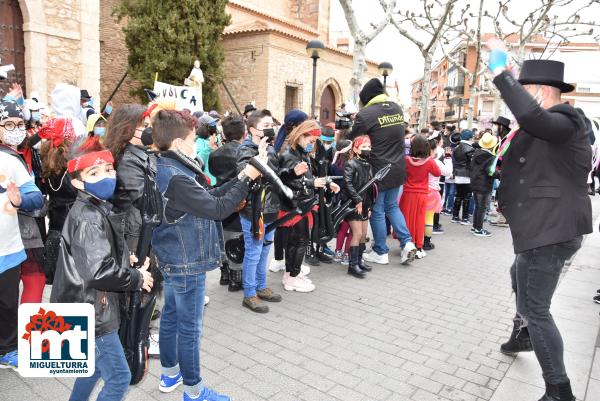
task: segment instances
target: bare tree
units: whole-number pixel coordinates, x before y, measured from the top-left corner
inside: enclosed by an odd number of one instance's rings
[[[362,84],[364,73],[367,67],[365,54],[367,45],[378,35],[382,32],[384,28],[390,24],[391,15],[396,5],[396,0],[380,0],[384,13],[384,18],[377,24],[371,23],[370,29],[366,31],[360,28],[358,24],[351,0],[338,0],[342,8],[354,43],[353,54],[353,69],[351,81],[352,93],[351,101],[357,106],[359,102],[359,94]]]
[[[512,56],[519,67],[525,59],[526,45],[533,39],[543,37],[547,45],[544,51],[553,49],[554,51],[574,38],[584,36],[592,36],[596,33],[595,40],[599,39],[596,22],[583,18],[583,13],[594,15],[588,12],[600,5],[600,0],[538,0],[524,19],[519,20],[512,16],[510,12],[511,7],[522,7],[524,3],[522,1],[517,4],[512,0],[499,0],[497,10],[493,12],[484,11],[484,16],[492,20],[496,35],[505,42],[508,48],[516,47],[517,51],[516,56]],[[564,14],[565,9],[571,9],[574,11]]]
[[[462,20],[455,23],[452,22],[452,15],[448,21],[449,28],[448,34],[456,34],[455,39],[459,39],[459,43],[453,54],[448,54],[444,45],[441,46],[444,55],[450,64],[460,71],[464,76],[469,89],[469,98],[467,112],[467,118],[468,128],[471,129],[473,125],[473,119],[475,98],[481,84],[481,77],[487,72],[487,66],[482,60],[482,47],[481,34],[484,0],[479,0],[479,6],[477,14],[469,13],[469,18],[477,17],[476,28],[469,27],[468,18],[462,18]],[[465,60],[468,55],[471,46],[475,46],[475,56],[476,60],[474,68],[470,69],[456,57],[456,53],[460,53],[465,52]]]
[[[431,84],[431,73],[433,57],[441,41],[445,40],[442,35],[449,27],[448,21],[457,0],[447,0],[445,4],[439,0],[420,0],[422,9],[418,14],[408,10],[395,12],[391,21],[400,34],[417,46],[424,59],[423,80],[420,104],[419,130],[423,128],[427,125],[427,114]],[[428,41],[421,41],[413,34],[417,32],[422,36],[427,35]],[[460,11],[463,16],[470,6],[468,3],[465,8]],[[380,0],[381,3],[385,0]]]

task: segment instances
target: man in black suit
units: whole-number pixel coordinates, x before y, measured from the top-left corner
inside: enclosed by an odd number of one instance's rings
[[[501,185],[498,192],[499,206],[507,220],[511,231],[516,257],[511,269],[512,286],[516,294],[517,311],[513,333],[509,341],[501,346],[502,353],[511,354],[533,350],[541,366],[546,385],[546,393],[539,401],[575,401],[564,365],[562,339],[550,313],[550,304],[564,264],[581,246],[583,235],[592,232],[592,214],[591,203],[587,194],[587,177],[591,160],[590,142],[586,134],[584,121],[573,107],[561,102],[561,93],[573,91],[573,86],[563,82],[564,63],[548,60],[528,60],[524,61],[518,82],[507,69],[507,59],[505,50],[495,49],[490,52],[490,67],[495,77],[494,82],[521,127],[513,137],[507,137],[499,151],[502,161]]]

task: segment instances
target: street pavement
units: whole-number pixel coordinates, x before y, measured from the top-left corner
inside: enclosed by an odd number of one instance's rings
[[[544,393],[541,373],[532,354],[512,358],[501,354],[498,347],[509,337],[514,313],[514,297],[511,293],[509,271],[513,258],[509,229],[491,227],[492,238],[480,238],[470,235],[469,226],[451,224],[448,217],[442,217],[445,233],[434,237],[435,249],[424,259],[407,266],[399,265],[400,249],[391,239],[390,266],[376,266],[364,281],[350,277],[342,265],[314,267],[310,276],[317,288],[310,294],[286,293],[281,286],[281,273],[268,273],[269,285],[283,294],[283,302],[269,305],[272,311],[265,315],[254,314],[241,306],[242,293],[230,293],[218,284],[219,270],[209,274],[207,286],[211,302],[205,310],[201,357],[203,378],[206,384],[238,401],[268,400],[273,401],[376,401],[535,401]],[[558,324],[565,335],[567,366],[579,400],[600,401],[600,349],[597,343],[600,307],[590,300],[600,286],[600,234],[589,237],[561,281],[553,306]],[[0,370],[0,400],[67,400],[74,379],[26,379],[9,370]],[[126,400],[182,400],[182,389],[166,395],[157,391],[161,364],[154,358],[150,363],[149,373],[139,385],[130,387]],[[600,199],[594,199],[595,216],[600,210]]]

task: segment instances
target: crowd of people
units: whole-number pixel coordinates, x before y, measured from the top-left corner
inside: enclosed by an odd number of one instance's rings
[[[435,123],[415,133],[406,127],[401,108],[387,96],[379,78],[368,81],[360,92],[361,111],[343,116],[350,122],[343,128],[334,123],[322,124],[299,109],[289,111],[280,124],[270,111],[248,104],[241,115],[177,110],[173,102],[159,98],[146,105],[127,104],[96,111],[88,92],[68,84],[58,84],[51,95],[52,107],[46,107],[35,93],[26,98],[16,84],[0,103],[0,225],[4,239],[0,248],[0,365],[17,368],[17,315],[20,282],[24,283],[20,302],[41,302],[45,284],[52,284],[51,302],[90,302],[96,309],[96,371],[92,377],[76,379],[70,400],[87,400],[100,377],[105,383],[98,399],[122,399],[132,378],[119,333],[126,292],[162,293],[158,346],[162,372],[158,390],[170,393],[183,383],[185,400],[230,400],[207,387],[200,376],[200,347],[207,272],[221,268],[221,281],[231,292],[243,291],[242,306],[254,312],[269,313],[268,303],[282,302],[282,297],[268,281],[267,269],[280,272],[283,291],[312,292],[317,286],[309,277],[311,266],[338,263],[347,266],[347,274],[364,280],[377,264],[389,264],[390,244],[402,249],[397,263],[410,264],[434,250],[433,236],[445,233],[439,215],[448,215],[452,223],[470,226],[473,236],[488,237],[493,234],[484,227],[486,221],[501,227],[510,223],[517,256],[512,274],[518,304],[515,330],[502,352],[537,351],[546,330],[559,342],[544,312],[530,311],[523,300],[527,250],[570,241],[558,258],[563,261],[581,245],[580,236],[587,228],[587,206],[583,205],[571,231],[555,235],[554,227],[522,226],[522,204],[542,197],[547,213],[559,213],[550,202],[561,193],[542,172],[524,194],[516,189],[525,182],[518,167],[537,156],[522,142],[535,136],[548,154],[566,152],[543,144],[565,142],[551,133],[539,134],[535,119],[518,108],[549,118],[542,105],[555,93],[547,89],[513,94],[515,79],[500,71],[497,83],[522,129],[531,133],[517,137],[507,117],[496,118],[492,128],[480,131]],[[564,394],[566,373],[554,369],[563,362],[553,355],[542,363],[550,392],[558,384]],[[158,221],[148,230],[148,204],[154,195],[159,201]],[[561,128],[585,135],[575,116],[568,122],[555,118]],[[585,154],[584,144],[574,133],[571,141],[574,152]],[[152,243],[148,259],[137,260],[144,243]],[[585,159],[570,165],[576,177],[585,168]],[[498,211],[496,190],[500,181],[504,190]],[[550,289],[538,297],[549,301]],[[514,152],[524,152],[515,163]],[[552,233],[548,241],[539,233]],[[574,194],[572,202],[584,202]]]

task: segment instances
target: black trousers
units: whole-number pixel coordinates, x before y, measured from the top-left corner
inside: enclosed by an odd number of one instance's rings
[[[453,218],[455,219],[459,218],[460,211],[462,205],[462,219],[466,221],[469,217],[469,207],[472,195],[471,184],[455,184],[456,188],[456,194],[453,209]]]
[[[0,275],[0,356],[17,349],[18,314],[19,298],[20,266],[9,269]]]
[[[287,243],[285,247],[285,260],[286,270],[292,277],[296,277],[301,271],[301,266],[305,255],[310,244],[308,217],[304,217],[298,223],[291,227],[284,229],[288,230],[287,237]]]
[[[275,229],[274,240],[274,259],[279,261],[284,259],[284,250],[286,246],[287,242],[287,238],[289,233],[288,229],[284,227],[279,227]]]
[[[489,192],[482,193],[480,192],[473,193],[475,204],[475,208],[473,220],[473,228],[478,229],[476,230],[481,230],[483,227],[484,220],[487,209],[487,204],[489,197],[491,193]]]

